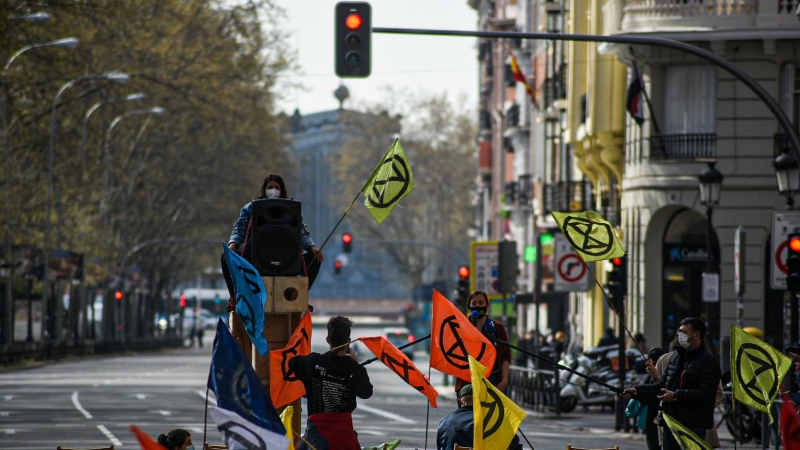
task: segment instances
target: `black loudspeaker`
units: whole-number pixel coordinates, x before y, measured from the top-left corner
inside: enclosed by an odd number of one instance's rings
[[[263,199],[252,201],[252,219],[250,245],[250,261],[262,276],[295,276],[302,273],[302,250],[300,234],[301,228],[301,202],[287,199]]]

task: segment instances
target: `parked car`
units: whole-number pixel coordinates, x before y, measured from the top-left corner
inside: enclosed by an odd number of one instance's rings
[[[202,326],[204,330],[212,330],[216,329],[219,316],[215,315],[209,311],[201,308],[199,316],[199,322]],[[183,328],[184,332],[188,332],[194,328],[196,323],[198,323],[198,317],[194,310],[188,308],[184,311],[183,322]]]
[[[383,330],[384,337],[391,343],[397,347],[400,347],[414,341],[414,337],[410,332],[408,328],[398,327],[388,327]],[[414,358],[414,346],[412,345],[401,350],[412,362]]]

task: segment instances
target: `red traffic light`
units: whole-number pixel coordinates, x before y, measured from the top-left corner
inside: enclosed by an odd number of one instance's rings
[[[337,260],[337,261],[334,262],[334,268],[337,269],[341,269],[343,265],[342,262]]]
[[[789,246],[790,250],[796,252],[800,252],[800,237],[794,237],[790,238],[788,246]]]
[[[458,270],[458,274],[459,278],[464,279],[465,279],[469,278],[470,274],[470,270],[469,266],[460,266]]]
[[[616,257],[612,259],[612,264],[617,267],[618,267],[622,265],[622,258],[618,257]]]
[[[348,15],[345,21],[346,27],[352,30],[356,30],[356,29],[360,28],[363,22],[362,18],[359,14],[353,13]]]
[[[351,233],[344,233],[342,236],[342,241],[344,244],[348,244],[352,243],[353,239],[353,237]]]
[[[114,295],[114,297],[117,301],[121,301],[122,300],[124,296],[122,291],[118,290],[117,290]]]
[[[182,294],[180,297],[180,307],[186,307],[187,303],[187,299],[185,295]]]

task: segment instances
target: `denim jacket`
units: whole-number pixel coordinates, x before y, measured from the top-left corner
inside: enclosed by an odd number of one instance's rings
[[[252,202],[250,202],[241,209],[239,218],[238,218],[235,223],[228,243],[235,242],[240,250],[244,241],[249,223],[252,217]],[[309,252],[311,247],[316,245],[310,237],[310,233],[301,216],[301,228],[300,232],[301,244],[303,250]]]

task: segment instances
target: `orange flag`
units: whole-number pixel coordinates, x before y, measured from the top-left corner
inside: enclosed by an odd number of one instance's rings
[[[140,445],[143,450],[166,450],[166,448],[161,445],[153,439],[143,431],[137,427],[131,424],[130,430],[136,437]]]
[[[496,358],[496,351],[493,345],[452,303],[436,290],[434,290],[433,297],[432,331],[431,336],[432,341],[430,359],[431,367],[443,372],[465,380],[470,380],[470,370],[468,356],[472,356],[488,369],[486,373],[487,378],[490,373]]]
[[[270,393],[274,407],[279,408],[300,398],[306,393],[303,383],[289,370],[289,361],[294,357],[300,355],[309,355],[311,348],[312,324],[310,313],[306,313],[302,319],[285,347],[281,349],[270,351]]]
[[[413,363],[404,353],[382,336],[375,337],[365,337],[360,339],[375,356],[389,368],[404,380],[405,382],[419,391],[428,398],[430,405],[437,409],[436,397],[438,397],[438,393],[431,385],[428,377],[421,373]]]

